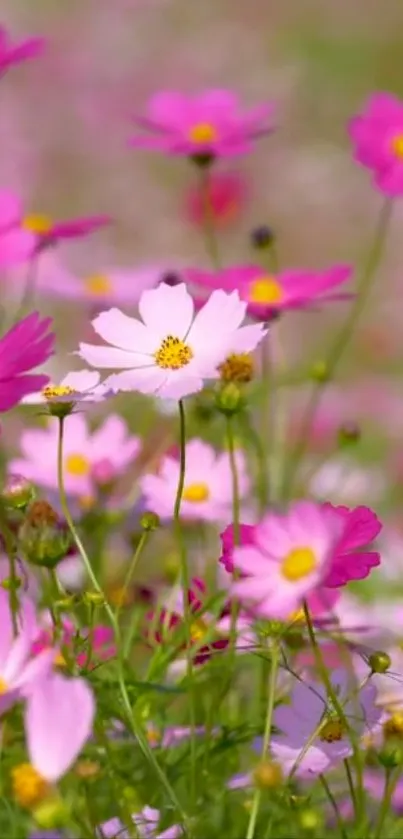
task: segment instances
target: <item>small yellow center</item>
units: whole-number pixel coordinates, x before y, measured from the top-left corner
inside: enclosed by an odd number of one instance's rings
[[[11,769],[12,788],[14,797],[20,806],[30,809],[35,807],[42,802],[48,793],[50,788],[46,780],[42,778],[35,768],[30,763],[23,763]]]
[[[162,738],[161,733],[157,728],[150,724],[147,728],[146,736],[148,743],[152,746],[158,746],[161,742]]]
[[[289,582],[296,582],[308,575],[313,571],[316,566],[317,562],[315,555],[311,548],[305,547],[292,549],[282,561],[281,570],[283,575]]]
[[[191,348],[179,338],[169,334],[162,342],[160,347],[154,354],[154,358],[158,366],[165,369],[177,370],[187,365],[193,357],[193,352]]]
[[[392,148],[394,153],[399,159],[403,159],[403,133],[396,135],[392,140]]]
[[[249,291],[248,298],[250,302],[267,305],[279,303],[283,298],[283,290],[280,284],[275,277],[269,276],[262,276],[252,281],[249,286]]]
[[[100,774],[101,768],[100,764],[96,761],[91,760],[87,759],[81,759],[77,764],[75,768],[75,774],[79,777],[85,779],[90,779],[96,777]]]
[[[8,692],[9,689],[7,684],[0,676],[0,695],[2,695]]]
[[[200,123],[195,125],[190,129],[189,134],[189,139],[193,142],[199,145],[205,145],[213,142],[217,140],[217,133],[216,129],[212,124],[208,123]]]
[[[198,643],[203,640],[207,632],[207,627],[205,623],[202,619],[198,619],[191,624],[190,630],[191,638],[194,643]]]
[[[338,718],[331,718],[325,722],[320,732],[320,739],[325,742],[330,743],[337,742],[341,740],[344,736],[345,728],[344,724],[342,720]]]
[[[246,353],[241,354],[230,354],[223,363],[219,365],[218,369],[221,379],[226,382],[231,382],[246,383],[252,380],[254,371],[253,362],[251,355]]]
[[[58,397],[73,396],[76,392],[74,389],[68,386],[62,386],[48,385],[42,389],[42,393],[46,400],[57,400]]]
[[[403,739],[403,711],[398,711],[393,713],[389,719],[384,723],[383,727],[383,731],[385,739]]]
[[[90,465],[88,459],[84,456],[78,453],[68,455],[65,460],[65,467],[67,472],[71,475],[79,477],[87,475],[90,469]]]
[[[53,661],[54,665],[60,667],[66,667],[67,663],[65,658],[63,654],[59,651],[55,654]]]
[[[50,217],[44,214],[30,214],[25,216],[23,220],[23,227],[31,232],[35,234],[41,235],[45,235],[50,233],[52,229],[53,225],[52,221]]]
[[[207,484],[202,482],[198,483],[196,482],[185,486],[183,493],[183,500],[193,503],[200,503],[206,501],[210,497],[210,492],[209,488]]]
[[[96,296],[101,296],[107,295],[111,293],[113,289],[113,285],[109,277],[105,275],[92,275],[84,280],[84,286],[87,292]]]

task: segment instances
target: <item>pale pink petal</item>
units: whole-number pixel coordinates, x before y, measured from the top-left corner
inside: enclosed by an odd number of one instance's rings
[[[108,343],[117,348],[134,353],[149,355],[156,350],[155,341],[146,327],[138,319],[127,316],[117,308],[113,308],[101,313],[92,321],[92,325],[95,331],[99,335]],[[167,315],[167,311],[165,308],[165,319]]]
[[[79,371],[75,371],[68,373],[66,377],[60,382],[61,386],[72,387],[78,394],[94,388],[100,383],[100,376],[99,371],[81,370]]]
[[[80,343],[78,355],[89,364],[95,367],[99,367],[102,369],[117,369],[121,368],[128,369],[142,366],[146,362],[147,364],[147,358],[143,355],[117,348],[109,346],[100,346]]]
[[[238,293],[234,291],[230,295],[219,289],[213,292],[206,303],[198,313],[190,330],[188,340],[194,351],[211,355],[222,352],[222,348],[228,348],[228,338],[240,325],[245,315],[247,304],[240,300]]]
[[[173,286],[161,283],[158,287],[144,292],[139,300],[139,312],[154,340],[160,341],[168,335],[185,339],[191,326],[194,310],[193,300],[184,283]],[[157,344],[153,349],[159,349]]]
[[[105,386],[116,392],[127,392],[138,391],[145,394],[154,394],[164,384],[167,379],[167,371],[154,365],[147,368],[137,368],[129,371],[110,375],[104,382]]]

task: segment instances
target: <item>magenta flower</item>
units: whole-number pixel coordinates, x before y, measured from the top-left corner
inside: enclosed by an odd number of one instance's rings
[[[325,586],[334,587],[343,586],[351,580],[357,580],[365,578],[369,575],[372,569],[380,564],[381,558],[378,552],[364,549],[378,536],[382,528],[382,524],[372,510],[367,507],[359,506],[353,509],[343,506],[335,506],[330,503],[326,503],[322,506],[331,513],[332,517],[336,514],[339,518],[343,528],[339,541],[336,546],[328,574],[324,582]]]
[[[221,288],[227,292],[238,291],[240,298],[247,303],[247,311],[253,317],[260,320],[267,320],[284,311],[295,309],[310,309],[317,302],[321,304],[338,300],[350,299],[352,295],[331,291],[351,279],[352,267],[345,265],[336,265],[324,271],[318,272],[303,270],[287,270],[276,275],[270,274],[259,266],[241,266],[228,267],[216,273],[197,269],[187,269],[186,274],[187,281],[199,287],[210,290]]]
[[[36,251],[42,250],[47,247],[58,244],[61,240],[67,240],[79,238],[83,238],[97,231],[111,222],[110,217],[105,215],[97,215],[85,217],[81,217],[61,222],[54,222],[51,217],[43,214],[30,214],[21,218],[21,226],[34,235],[36,244]]]
[[[247,153],[251,151],[255,140],[273,130],[273,105],[266,103],[245,110],[236,95],[230,91],[217,89],[208,91],[191,97],[176,91],[163,91],[153,96],[148,102],[146,115],[136,120],[137,124],[147,132],[131,139],[131,145],[138,148],[145,148],[173,155],[191,157],[200,163],[207,163],[216,158],[228,157]]]
[[[41,54],[45,45],[45,39],[37,37],[27,39],[15,44],[10,42],[6,28],[0,25],[0,77],[13,66],[34,58]]]
[[[0,190],[0,269],[6,269],[27,261],[32,256],[35,249],[36,239],[33,233],[21,227],[20,220],[20,203],[14,194],[5,190]]]
[[[352,754],[353,749],[346,724],[332,704],[322,683],[306,684],[298,680],[295,685],[289,704],[277,707],[274,714],[274,725],[281,733],[272,735],[271,750],[274,757],[283,767],[287,774],[293,769],[297,775],[307,776],[321,774],[327,771]],[[356,736],[361,737],[379,728],[383,714],[382,710],[375,706],[376,687],[369,683],[360,690],[358,686],[353,684],[347,672],[339,669],[333,674],[332,683],[349,725],[354,729]],[[312,740],[312,736],[320,724],[322,726],[319,732]]]
[[[220,228],[226,228],[234,224],[239,218],[248,203],[249,193],[248,185],[239,173],[235,172],[211,173],[208,186],[209,210],[216,226]],[[193,225],[204,227],[206,216],[206,200],[204,192],[200,184],[196,184],[190,188],[186,196],[186,216]]]
[[[403,194],[403,102],[390,93],[379,92],[372,95],[366,103],[362,112],[350,120],[348,128],[350,138],[354,146],[354,156],[356,161],[372,171],[375,185],[380,191],[389,196],[395,197]]]
[[[44,387],[49,381],[49,376],[38,374],[27,374],[28,371],[43,363],[53,354],[54,334],[47,332],[52,321],[49,317],[42,320],[36,311],[16,324],[0,339],[0,411],[8,411],[21,401],[23,397]]]
[[[91,735],[95,708],[94,697],[88,684],[82,678],[66,678],[58,674],[53,674],[38,683],[28,699],[25,711],[25,728],[29,758],[33,768],[43,780],[53,783],[59,780],[68,770]]]

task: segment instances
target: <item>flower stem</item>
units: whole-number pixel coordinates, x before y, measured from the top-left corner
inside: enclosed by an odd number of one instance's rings
[[[18,582],[16,554],[16,546],[13,534],[8,525],[7,518],[2,506],[0,506],[0,534],[3,540],[5,552],[9,561],[10,571],[9,585],[8,589],[9,595],[9,603],[11,615],[13,632],[15,638],[18,634],[18,619],[19,609]]]
[[[201,168],[201,190],[203,209],[203,223],[206,247],[208,253],[210,257],[215,270],[220,270],[221,264],[218,247],[214,222],[214,217],[211,199],[211,180],[209,167]]]
[[[319,779],[335,814],[336,819],[340,834],[344,839],[348,839],[348,835],[347,835],[339,809],[337,802],[332,792],[324,775],[320,773]]]
[[[143,531],[140,538],[134,553],[126,576],[124,582],[120,600],[117,606],[115,614],[116,620],[118,620],[122,606],[125,602],[126,595],[131,583],[142,552],[149,535],[149,531]]]
[[[234,545],[240,545],[240,508],[239,483],[235,452],[235,444],[233,424],[233,418],[228,415],[226,426],[228,451],[229,455],[230,467],[232,479],[232,511],[233,517]]]
[[[262,763],[266,760],[269,749],[271,733],[277,676],[279,661],[279,648],[278,644],[275,640],[272,645],[271,656],[271,667],[269,681],[267,710],[261,757]],[[246,839],[253,839],[260,806],[262,790],[257,786],[254,794],[248,827],[247,830]]]
[[[396,784],[399,779],[399,773],[394,775],[390,770],[386,770],[385,777],[384,792],[379,811],[378,821],[374,833],[374,839],[381,839],[385,819],[390,811],[391,800]]]
[[[346,349],[367,301],[372,287],[372,281],[381,258],[386,240],[392,213],[393,203],[389,198],[384,202],[379,216],[373,241],[358,285],[357,294],[348,316],[330,348],[325,362],[326,376],[325,381],[318,381],[311,394],[302,422],[301,432],[290,457],[289,465],[284,475],[282,494],[285,499],[291,495],[294,480],[301,460],[309,442],[311,427],[323,393],[328,383],[332,379],[337,366]]]

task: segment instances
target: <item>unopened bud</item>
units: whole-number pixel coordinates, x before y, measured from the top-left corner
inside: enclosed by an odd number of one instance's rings
[[[3,589],[7,591],[12,591],[12,590],[16,591],[20,588],[22,584],[22,580],[18,577],[6,577],[0,584]]]
[[[29,563],[43,567],[54,568],[61,560],[65,558],[72,544],[72,536],[66,524],[60,520],[56,512],[47,501],[35,501],[28,507],[25,519],[17,532],[19,544]]]
[[[259,764],[253,771],[253,779],[254,785],[262,789],[269,789],[279,787],[283,782],[283,773],[280,765],[273,761],[268,760]]]
[[[14,474],[7,477],[2,491],[0,497],[6,509],[19,510],[23,510],[35,499],[36,491],[32,483],[22,476]]]
[[[271,247],[275,240],[275,236],[273,230],[269,226],[265,225],[260,225],[252,230],[250,235],[251,241],[252,246],[257,249],[261,250],[266,249]]]
[[[393,769],[403,765],[403,749],[401,745],[395,741],[385,742],[382,748],[378,753],[378,762],[386,769]]]
[[[325,383],[329,381],[329,369],[327,363],[324,361],[317,361],[312,367],[310,373],[310,378],[317,382],[321,383]]]
[[[385,652],[381,651],[376,651],[370,655],[368,659],[368,663],[371,668],[372,673],[376,673],[381,674],[386,673],[390,669],[391,665],[391,659],[389,655]]]
[[[161,282],[172,287],[181,284],[182,280],[179,274],[173,271],[166,271],[161,277],[160,282]]]
[[[307,808],[300,811],[298,815],[298,820],[300,828],[304,831],[308,833],[313,833],[323,826],[323,817],[319,812],[312,808]]]
[[[168,583],[172,583],[176,582],[180,573],[181,564],[179,556],[175,553],[170,553],[164,558],[163,569],[164,576]]]
[[[69,813],[63,801],[59,798],[49,798],[33,810],[32,815],[37,825],[44,830],[51,830],[60,829],[67,826],[69,822]]]
[[[352,422],[350,423],[346,423],[341,426],[338,431],[338,442],[340,447],[345,447],[350,446],[355,444],[359,441],[361,436],[361,432],[359,426]]]
[[[237,384],[230,382],[216,392],[216,405],[219,411],[227,416],[231,416],[241,411],[245,403],[244,397],[240,389]]]
[[[97,606],[101,606],[105,604],[105,597],[103,593],[94,591],[90,591],[83,594],[83,601],[90,605]]]
[[[153,531],[157,529],[160,525],[160,520],[158,515],[151,511],[147,511],[149,512],[144,512],[140,518],[140,525],[144,531]]]

